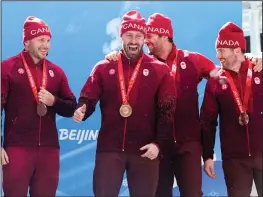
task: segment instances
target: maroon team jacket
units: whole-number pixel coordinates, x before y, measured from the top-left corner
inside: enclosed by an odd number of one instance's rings
[[[210,71],[214,69],[215,67],[214,63],[200,53],[192,52],[184,51],[186,50],[177,49],[175,45],[173,45],[173,48],[166,61],[161,59],[158,60],[167,63],[171,70],[177,53],[177,60],[176,64],[177,66],[176,79],[174,83],[177,88],[177,95],[176,108],[174,116],[174,123],[173,136],[174,140],[178,143],[183,143],[189,141],[201,141],[201,126],[199,116],[198,93],[197,88],[200,81],[204,78],[208,78]]]
[[[248,108],[248,114],[250,118],[248,125],[248,138],[247,136],[245,127],[240,125],[238,121],[239,111],[231,90],[229,83],[221,85],[218,80],[212,79],[209,80],[206,86],[204,100],[201,109],[202,135],[204,152],[203,153],[203,157],[204,161],[209,158],[213,159],[217,119],[219,114],[219,124],[222,158],[223,159],[249,156],[249,151],[252,156],[262,156],[262,129],[263,131],[262,122],[262,72],[253,72],[252,77],[252,82]],[[239,73],[229,70],[241,98],[242,100],[246,81],[249,60],[242,63]],[[221,76],[226,76],[223,72]]]
[[[103,60],[96,65],[91,75],[88,79],[81,92],[78,105],[81,106],[84,102],[88,106],[84,120],[90,116],[94,112],[97,101],[100,101],[101,117],[101,126],[98,138],[97,147],[97,151],[122,151],[141,154],[139,149],[146,144],[154,142],[161,148],[160,139],[171,137],[172,122],[172,118],[175,108],[176,93],[175,88],[172,84],[172,78],[167,65],[146,54],[140,53],[143,58],[138,77],[129,96],[129,103],[133,110],[132,115],[125,120],[119,113],[119,109],[122,103],[119,84],[117,62],[113,61]],[[138,59],[129,59],[121,52],[126,89],[127,88],[129,79],[137,63]]]
[[[47,114],[41,118],[37,113],[37,104],[29,83],[28,77],[21,58],[19,54],[15,56],[3,61],[1,68],[1,111],[5,110],[4,131],[4,147],[13,146],[42,146],[59,147],[58,136],[56,126],[56,114],[66,117],[71,117],[73,114],[77,104],[76,99],[69,86],[66,76],[60,67],[59,67],[47,60],[47,85],[46,89],[55,96],[55,104],[51,107],[47,107]],[[23,51],[24,56],[32,74],[39,92],[39,89],[42,81],[43,67],[43,60],[36,65],[28,52]]]

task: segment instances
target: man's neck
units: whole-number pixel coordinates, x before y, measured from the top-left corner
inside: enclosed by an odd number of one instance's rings
[[[163,60],[167,60],[167,59],[173,48],[173,45],[171,43],[167,43],[164,47],[160,54],[156,55],[159,56],[157,57]]]
[[[29,54],[33,60],[34,63],[37,64],[38,64],[40,60],[29,53]]]
[[[229,70],[231,70],[238,73],[241,67],[241,62],[239,62],[229,68]]]
[[[26,51],[30,56],[35,64],[38,64],[40,60],[30,53],[28,50],[24,49],[24,51]]]

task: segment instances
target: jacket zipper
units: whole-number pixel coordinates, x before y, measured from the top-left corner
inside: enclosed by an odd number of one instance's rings
[[[126,150],[125,149],[124,146],[125,148],[125,144],[127,129],[127,122],[128,118],[125,118],[124,121],[124,132],[122,146],[122,151]],[[130,58],[129,61],[129,68],[128,77],[128,81],[129,83],[130,73]]]
[[[41,126],[42,128],[41,120],[41,116],[39,116],[39,120],[38,135],[38,146],[42,145],[41,144],[40,139],[41,141],[41,134],[40,136],[41,132]],[[39,81],[39,79],[38,66],[36,66],[37,77],[39,88],[41,85]]]
[[[175,125],[175,121],[174,120],[175,114],[173,115],[172,124],[172,129],[174,142],[176,143],[176,138]],[[175,69],[177,70],[176,73],[174,80],[174,85],[173,83],[174,89],[175,92],[176,90],[176,84],[175,86],[178,69],[178,66],[176,65],[177,68]],[[168,65],[168,64],[167,60],[165,63]],[[171,66],[171,70],[172,72],[172,68]]]
[[[250,139],[248,127],[248,123],[246,126],[245,124],[246,132],[247,139],[247,143],[248,153],[250,157],[251,155],[251,150],[250,143]],[[241,82],[240,75],[238,72],[238,78],[239,84],[241,88],[241,93],[242,97],[244,98],[243,91],[242,83]],[[243,101],[245,100],[243,98]]]

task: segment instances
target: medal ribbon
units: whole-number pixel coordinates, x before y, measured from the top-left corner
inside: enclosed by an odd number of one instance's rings
[[[28,78],[33,94],[36,100],[37,104],[40,104],[38,97],[38,94],[36,85],[34,79],[30,70],[27,64],[24,56],[22,52],[21,55],[21,57],[25,68],[27,73]],[[47,74],[46,61],[44,58],[43,65],[43,70],[42,85],[41,88],[42,86],[45,90],[47,83]]]
[[[130,81],[129,79],[127,94],[126,92],[124,76],[123,72],[123,68],[121,56],[119,53],[118,64],[118,72],[120,88],[121,92],[122,100],[123,104],[128,104],[128,97],[133,86],[135,82],[138,75],[142,60],[142,56],[139,60],[133,72]]]
[[[171,73],[174,80],[175,80],[177,69],[177,64],[178,54],[178,50],[176,50],[176,57],[174,58],[171,70]]]
[[[235,99],[237,105],[239,109],[240,113],[246,113],[248,106],[249,97],[251,88],[252,72],[252,66],[251,62],[247,62],[249,63],[248,68],[246,81],[246,85],[245,89],[244,96],[243,104],[236,87],[234,83],[233,79],[228,71],[225,71],[226,76],[229,82],[231,90]]]

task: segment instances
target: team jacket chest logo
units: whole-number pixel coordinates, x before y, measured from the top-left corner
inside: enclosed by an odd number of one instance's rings
[[[115,69],[110,69],[109,72],[110,75],[114,75],[115,73]]]
[[[226,90],[228,87],[228,85],[226,84],[222,84],[221,86],[222,90]]]
[[[181,62],[180,65],[182,69],[186,69],[186,63],[185,62]]]
[[[51,70],[49,70],[49,75],[52,77],[54,77],[54,72]]]
[[[144,69],[143,71],[143,75],[146,76],[150,75],[149,74],[149,70],[148,69]]]
[[[18,71],[19,74],[24,74],[24,72],[25,72],[23,68],[19,68]]]
[[[260,80],[259,77],[255,77],[254,80],[255,84],[260,84]]]

